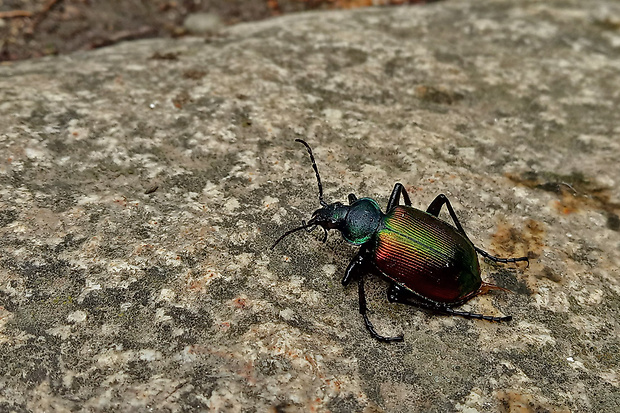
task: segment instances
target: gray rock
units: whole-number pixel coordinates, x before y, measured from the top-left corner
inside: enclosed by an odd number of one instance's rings
[[[0,411],[331,411],[335,412],[486,411],[618,411],[620,398],[618,368],[620,285],[619,100],[620,58],[619,7],[613,1],[478,1],[440,2],[426,6],[302,14],[228,28],[217,38],[137,41],[86,53],[23,62],[0,67]],[[268,249],[279,234],[308,218],[318,204],[316,182],[306,153],[293,139],[304,138],[313,145],[329,201],[345,200],[348,193],[374,197],[384,206],[395,182],[404,182],[416,207],[425,208],[439,192],[449,195],[472,241],[497,255],[531,254],[531,266],[482,264],[483,278],[511,290],[475,298],[461,308],[493,315],[513,314],[512,323],[500,324],[441,316],[386,302],[382,280],[368,282],[370,316],[381,333],[406,335],[404,344],[383,345],[370,338],[358,313],[356,287],[341,288],[340,279],[354,251],[335,233],[322,245],[321,232],[292,234],[272,252]]]

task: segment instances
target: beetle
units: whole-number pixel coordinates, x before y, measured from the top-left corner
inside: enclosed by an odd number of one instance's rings
[[[322,183],[312,150],[308,143],[300,139],[295,140],[305,146],[309,154],[318,184],[320,208],[314,211],[309,222],[302,221],[302,226],[287,231],[274,242],[272,249],[287,236],[302,229],[309,230],[318,226],[324,230],[323,243],[327,240],[328,230],[339,230],[346,242],[361,247],[346,269],[342,282],[345,287],[354,279],[358,280],[359,311],[371,336],[382,342],[394,342],[403,341],[403,336],[383,336],[376,331],[367,314],[367,305],[364,286],[364,275],[374,272],[389,282],[387,297],[389,302],[411,305],[446,315],[499,322],[510,321],[512,316],[497,317],[452,309],[475,297],[493,290],[506,290],[494,284],[483,282],[481,278],[478,254],[494,262],[509,263],[525,261],[529,264],[529,257],[499,258],[475,246],[469,238],[460,223],[448,198],[443,194],[438,195],[425,211],[412,207],[410,198],[402,183],[395,183],[384,214],[377,202],[370,198],[358,198],[353,194],[348,195],[349,205],[336,202],[329,204],[324,200]],[[454,226],[437,217],[445,204]],[[400,205],[401,195],[405,205]]]

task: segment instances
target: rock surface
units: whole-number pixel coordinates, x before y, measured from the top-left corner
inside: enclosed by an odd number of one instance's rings
[[[620,243],[620,110],[620,7],[613,1],[470,1],[440,2],[422,7],[377,9],[296,15],[232,27],[207,39],[150,40],[128,43],[97,51],[0,66],[0,411],[330,411],[334,412],[487,411],[618,411],[620,407],[619,371]],[[472,241],[499,256],[530,254],[531,266],[482,264],[483,278],[511,290],[475,298],[461,308],[493,315],[512,314],[513,322],[500,324],[441,316],[386,302],[383,281],[368,282],[371,317],[380,332],[405,335],[405,343],[386,345],[370,338],[357,311],[357,288],[340,286],[340,278],[355,250],[334,234],[322,245],[322,232],[293,234],[270,252],[275,237],[309,217],[318,206],[316,182],[306,153],[293,139],[304,138],[314,147],[328,201],[345,201],[348,193],[374,197],[384,206],[395,182],[404,182],[416,207],[425,208],[438,193],[447,193]]]

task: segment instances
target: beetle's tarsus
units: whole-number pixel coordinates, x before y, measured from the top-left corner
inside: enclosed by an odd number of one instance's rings
[[[512,316],[497,317],[485,315],[477,313],[467,312],[455,310],[450,307],[444,306],[429,302],[423,302],[411,298],[407,290],[396,284],[391,284],[387,291],[388,301],[395,303],[405,304],[452,316],[459,316],[472,319],[479,319],[496,322],[504,322],[512,320]]]
[[[372,337],[380,341],[388,343],[393,342],[400,342],[404,341],[404,335],[386,337],[381,335],[377,333],[373,325],[368,318],[367,314],[362,314],[367,330],[369,331]]]
[[[486,258],[494,262],[506,263],[527,262],[527,267],[529,267],[529,257],[525,256],[524,257],[508,258],[502,258],[494,256],[483,250],[475,246],[474,247],[476,251],[476,252],[485,258]]]
[[[447,307],[437,311],[444,312],[449,315],[456,316],[460,316],[465,318],[478,319],[495,322],[506,322],[512,320],[512,316],[504,316],[502,317],[490,316],[477,313],[458,311],[448,307]]]

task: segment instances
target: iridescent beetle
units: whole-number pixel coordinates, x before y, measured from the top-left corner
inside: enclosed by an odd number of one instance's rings
[[[510,258],[498,258],[473,245],[461,225],[447,197],[442,194],[436,197],[425,212],[412,207],[410,199],[403,185],[397,182],[389,199],[385,215],[381,210],[377,202],[370,198],[357,198],[353,193],[348,196],[349,206],[338,202],[328,204],[323,198],[323,190],[317,166],[310,146],[303,140],[295,139],[307,148],[317,178],[321,208],[315,211],[309,221],[301,226],[288,231],[276,240],[271,249],[287,236],[299,230],[320,226],[325,231],[324,242],[330,229],[338,229],[346,241],[361,248],[346,269],[342,284],[346,286],[354,279],[358,279],[359,295],[359,310],[372,337],[385,342],[403,341],[403,336],[386,337],[377,333],[368,317],[364,286],[364,277],[367,272],[377,273],[390,283],[387,293],[389,302],[409,304],[443,314],[492,321],[510,321],[512,316],[497,317],[468,312],[458,311],[453,309],[476,296],[486,294],[489,290],[504,289],[481,280],[477,253],[495,262],[508,263],[523,261],[529,262],[528,257]],[[454,223],[454,227],[437,217],[444,203]],[[402,194],[405,205],[398,205]]]

